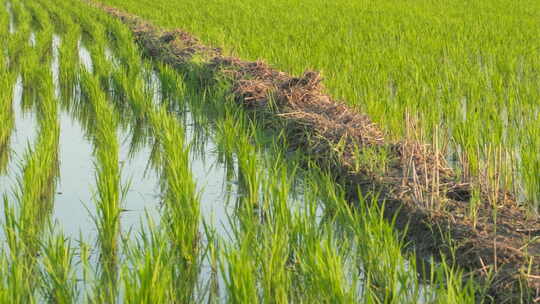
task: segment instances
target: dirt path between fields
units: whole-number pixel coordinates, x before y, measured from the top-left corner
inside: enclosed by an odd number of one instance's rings
[[[481,282],[490,282],[487,298],[497,303],[532,302],[539,296],[540,284],[540,221],[527,215],[508,192],[480,190],[476,223],[468,215],[472,195],[470,183],[459,182],[459,177],[449,167],[444,157],[432,147],[412,140],[393,142],[385,140],[383,133],[368,117],[327,95],[319,73],[310,71],[299,77],[294,77],[271,67],[262,62],[250,62],[223,55],[219,49],[207,47],[186,31],[162,29],[138,17],[101,4],[94,4],[129,26],[146,55],[162,61],[184,72],[198,77],[201,86],[210,86],[214,79],[224,77],[230,81],[236,102],[264,119],[269,128],[285,132],[289,149],[301,149],[320,165],[333,171],[337,181],[349,191],[352,203],[359,187],[364,194],[380,193],[379,199],[385,202],[385,214],[390,219],[396,216],[396,228],[406,232],[406,237],[420,257],[438,256],[456,257],[449,261],[468,271],[467,277],[473,277]],[[495,226],[493,214],[497,213]],[[482,184],[478,189],[487,189]]]

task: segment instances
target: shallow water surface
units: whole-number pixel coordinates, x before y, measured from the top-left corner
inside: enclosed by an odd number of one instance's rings
[[[55,193],[52,218],[58,228],[71,238],[83,237],[85,241],[93,243],[96,239],[97,233],[93,217],[96,215],[95,202],[96,180],[92,141],[82,126],[80,121],[59,105],[60,140],[58,149],[59,157],[59,175]],[[161,195],[159,176],[149,163],[152,147],[145,145],[135,148],[131,146],[131,135],[128,130],[118,130],[117,134],[120,145],[120,154],[121,184],[126,193],[122,198],[121,228],[123,232],[136,233],[148,213],[155,222],[159,222]],[[0,192],[8,197],[11,203],[16,201],[17,181],[22,175],[25,160],[25,156],[34,143],[39,132],[35,113],[31,111],[23,111],[22,102],[24,92],[21,77],[18,77],[14,88],[13,101],[15,124],[10,146],[10,159],[6,174],[0,175]],[[224,189],[225,181],[224,169],[218,165],[213,153],[213,144],[209,138],[206,142],[204,159],[194,156],[190,165],[200,194],[202,216],[207,223],[215,223],[218,231],[223,231],[228,222],[226,214],[225,197],[231,193]],[[55,96],[58,100],[62,99],[59,81],[59,58],[58,49],[61,43],[60,37],[54,34],[53,41],[52,64],[52,76],[55,89]],[[90,52],[79,41],[79,55],[82,66],[89,71],[94,71]],[[156,100],[161,98],[159,79],[155,71],[150,77]],[[109,49],[107,55],[108,60],[115,61],[114,56]],[[185,134],[194,135],[194,131],[187,129]],[[189,135],[185,142],[191,142]],[[81,98],[75,95],[74,99]]]

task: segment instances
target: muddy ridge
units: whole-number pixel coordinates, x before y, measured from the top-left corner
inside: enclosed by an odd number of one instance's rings
[[[540,235],[540,221],[536,218],[531,218],[524,209],[520,208],[511,194],[501,191],[493,193],[484,185],[480,185],[477,220],[473,221],[469,216],[472,192],[470,183],[461,182],[459,177],[448,165],[444,157],[432,146],[411,140],[395,142],[386,140],[383,133],[369,118],[326,94],[321,75],[314,71],[305,72],[301,77],[295,77],[277,70],[262,62],[250,62],[223,55],[220,49],[208,47],[187,32],[178,29],[165,30],[138,17],[104,5],[92,3],[129,26],[146,55],[171,65],[185,72],[196,75],[202,85],[210,85],[213,79],[225,77],[232,85],[232,93],[236,102],[263,119],[266,127],[285,132],[289,148],[305,151],[317,164],[334,172],[337,180],[349,192],[352,203],[359,189],[365,194],[378,193],[380,201],[385,201],[385,214],[389,219],[396,218],[396,228],[406,232],[406,237],[420,258],[434,256],[456,257],[447,261],[463,268],[467,278],[472,277],[482,282],[490,282],[486,300],[498,303],[536,302],[540,287],[540,244],[537,239]],[[450,249],[448,237],[455,246],[455,250]],[[494,223],[494,210],[497,215]]]

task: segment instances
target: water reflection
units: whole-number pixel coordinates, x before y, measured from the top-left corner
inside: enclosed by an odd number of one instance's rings
[[[213,139],[221,135],[215,131],[215,121],[225,119],[224,110],[206,96],[182,93],[180,79],[175,83],[164,72],[148,64],[139,76],[145,80],[144,96],[151,98],[153,107],[165,107],[183,128],[190,153],[190,168],[200,199],[201,220],[199,229],[203,248],[215,239],[207,240],[205,230],[208,226],[215,234],[215,238],[230,240],[233,233],[234,215],[247,192],[241,189],[247,185],[241,181],[242,169],[234,150],[223,146],[224,142],[217,142]],[[62,77],[69,74],[62,70],[71,65],[65,63],[61,57],[62,39],[54,34],[52,42],[53,47],[51,64],[54,95],[60,105],[59,118],[60,125],[59,154],[59,177],[54,197],[52,216],[57,228],[74,241],[82,237],[87,244],[95,244],[98,236],[94,219],[97,213],[95,202],[96,178],[93,138],[98,117],[93,113],[90,104],[81,93],[80,84]],[[147,214],[154,223],[159,224],[163,192],[160,174],[161,167],[158,144],[155,139],[156,135],[144,114],[133,110],[133,105],[120,90],[107,92],[108,101],[114,105],[120,123],[117,132],[120,148],[121,184],[126,190],[122,200],[123,211],[120,218],[120,225],[123,236],[134,236],[143,229]],[[11,139],[11,157],[6,174],[0,176],[0,192],[11,196],[10,202],[16,201],[11,193],[16,184],[16,178],[21,176],[22,158],[30,144],[35,142],[38,127],[34,111],[22,111],[24,91],[22,78],[18,77],[14,90],[13,101],[15,122],[14,135]],[[210,261],[206,257],[202,263],[200,279],[202,285],[208,282],[223,286],[222,276],[217,274]],[[79,41],[76,47],[80,67],[91,73],[95,72],[90,51]],[[291,206],[302,205],[302,195],[295,196],[296,191],[291,191]],[[105,57],[110,61],[115,61],[113,52],[105,47]],[[262,167],[260,167],[260,181],[269,176]],[[99,261],[94,253],[91,258],[91,263],[94,267]],[[114,78],[124,76],[112,73],[110,83],[114,84]],[[263,224],[266,216],[259,211],[259,215]],[[116,88],[123,83],[118,82],[111,88]],[[254,158],[258,152],[250,149]]]

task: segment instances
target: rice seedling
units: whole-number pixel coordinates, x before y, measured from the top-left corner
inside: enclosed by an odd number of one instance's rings
[[[199,200],[194,181],[191,177],[189,162],[189,147],[184,142],[184,132],[176,118],[154,103],[151,94],[152,88],[147,87],[138,73],[131,73],[126,65],[126,69],[116,71],[113,75],[117,82],[115,88],[120,91],[115,94],[125,98],[124,102],[129,104],[128,109],[135,121],[142,122],[147,121],[149,127],[152,131],[155,146],[154,151],[154,165],[162,177],[162,187],[164,208],[161,220],[164,236],[170,244],[165,252],[173,262],[173,267],[170,279],[174,291],[171,296],[180,302],[194,302],[197,297],[196,289],[200,264],[199,225]],[[127,61],[122,61],[125,65]],[[180,95],[182,91],[177,91]]]
[[[52,207],[52,201],[56,183],[58,163],[58,145],[59,129],[57,115],[56,101],[53,96],[52,76],[48,68],[38,70],[32,75],[37,81],[36,95],[38,111],[39,134],[33,148],[29,149],[24,160],[24,166],[19,182],[19,188],[15,195],[17,202],[17,206],[8,206],[6,197],[4,206],[5,220],[4,227],[9,253],[10,266],[7,271],[9,275],[6,284],[9,291],[5,296],[12,302],[22,301],[28,303],[33,303],[36,299],[36,287],[38,275],[38,266],[36,258],[40,251],[40,239]]]
[[[14,125],[12,98],[13,92],[13,86],[15,82],[15,76],[10,68],[9,55],[6,50],[0,57],[0,120],[4,122],[4,123],[0,129],[0,175],[4,173],[9,160],[10,140]],[[6,46],[9,42],[9,26],[8,22],[9,18],[7,11],[3,10],[0,10],[0,43]],[[5,7],[5,3],[3,1],[0,5]]]
[[[75,254],[73,245],[71,240],[67,239],[60,231],[56,234],[52,233],[44,237],[42,248],[43,256],[41,275],[42,281],[40,285],[42,290],[42,298],[54,303],[72,303],[76,301],[78,297],[77,280],[75,269]]]
[[[172,270],[176,268],[175,262],[177,257],[171,255],[174,251],[170,248],[171,244],[162,229],[155,228],[149,220],[149,231],[143,230],[137,238],[137,243],[128,245],[126,251],[127,260],[122,269],[122,276],[126,287],[124,299],[129,302],[133,301],[143,303],[160,303],[173,302],[175,298],[173,294],[174,292],[172,288],[175,275]]]
[[[116,134],[116,119],[113,114],[113,110],[108,103],[105,95],[101,89],[98,77],[83,70],[81,74],[81,90],[84,97],[91,105],[94,118],[99,117],[96,127],[92,131],[95,149],[97,197],[96,196],[97,213],[95,221],[98,231],[98,240],[100,247],[100,261],[102,278],[103,282],[101,286],[106,290],[96,295],[100,301],[115,302],[117,290],[118,239],[120,230],[119,219],[121,210],[120,199],[120,171],[118,157],[118,144]]]
[[[62,105],[66,108],[70,110],[70,102],[75,96],[76,78],[79,60],[78,53],[78,43],[80,36],[80,26],[74,22],[71,15],[65,14],[61,8],[55,5],[50,5],[50,3],[42,3],[43,6],[47,6],[50,10],[51,19],[55,26],[55,30],[61,37],[61,41],[59,49],[59,79]]]
[[[161,220],[169,242],[171,242],[173,258],[176,262],[176,270],[172,275],[175,298],[182,302],[194,302],[196,298],[195,287],[198,280],[199,267],[200,263],[199,256],[200,247],[199,242],[199,201],[194,181],[191,176],[188,153],[183,142],[184,134],[177,122],[162,111],[151,115],[151,122],[158,131],[157,139],[163,150],[161,154],[163,158],[161,172],[164,182],[164,213]]]
[[[21,66],[25,59],[25,55],[28,54],[30,34],[30,21],[28,13],[22,9],[21,4],[17,1],[11,3],[11,9],[13,17],[13,22],[16,29],[15,33],[11,34],[11,37],[9,41],[8,48],[9,61],[11,69],[16,73],[20,72]]]

